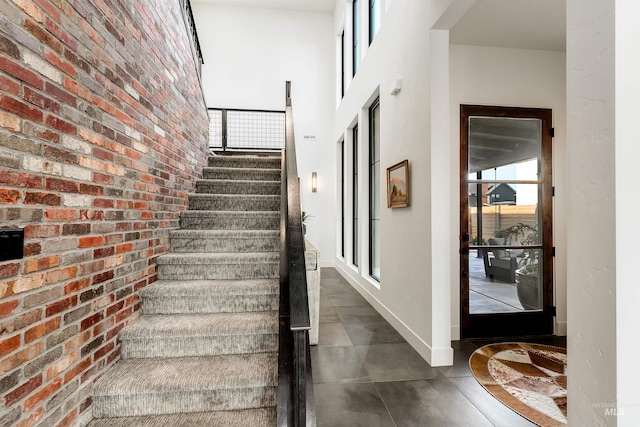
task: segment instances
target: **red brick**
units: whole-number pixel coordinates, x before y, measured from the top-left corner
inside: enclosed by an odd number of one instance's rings
[[[17,45],[11,40],[5,37],[4,35],[0,34],[0,51],[4,52],[7,55],[12,57],[16,59],[20,59],[20,51]]]
[[[61,41],[66,45],[74,51],[78,50],[77,49],[77,43],[75,39],[68,34],[62,29],[52,20],[47,18],[45,21],[45,25],[48,31],[57,37],[57,39]]]
[[[84,237],[80,238],[78,247],[80,248],[84,248],[103,245],[104,241],[104,237],[102,236],[87,236],[89,237]]]
[[[60,143],[60,135],[52,130],[38,125],[30,122],[25,122],[23,125],[23,134],[33,136],[41,139],[55,143]]]
[[[80,183],[80,187],[79,189],[81,194],[86,194],[98,196],[103,194],[103,187],[95,185]]]
[[[77,132],[77,127],[71,123],[51,115],[48,115],[46,119],[46,123],[50,126],[62,132],[69,134],[75,135]]]
[[[28,243],[24,245],[24,249],[23,252],[25,257],[28,257],[37,255],[41,254],[41,244],[37,242],[31,242],[33,243]]]
[[[83,371],[87,369],[91,366],[91,356],[82,361],[64,375],[64,382],[65,384],[69,382],[77,376]]]
[[[102,184],[111,185],[115,182],[113,176],[97,172],[93,172],[93,182],[96,183]]]
[[[84,278],[79,280],[78,280],[67,283],[64,287],[64,291],[65,295],[77,292],[88,287],[92,281],[88,278]]]
[[[42,388],[37,392],[25,400],[24,407],[24,411],[26,412],[30,410],[45,399],[61,388],[62,380],[61,378],[58,378],[46,386]]]
[[[43,118],[43,113],[38,109],[32,107],[14,98],[4,95],[0,95],[0,108],[14,113],[29,120],[38,122],[42,122]]]
[[[113,269],[109,271],[103,272],[93,276],[93,278],[92,282],[94,285],[113,279],[114,275]]]
[[[131,252],[133,249],[133,245],[130,243],[127,243],[123,244],[116,246],[116,254],[119,254],[127,252]]]
[[[51,193],[37,192],[26,192],[24,198],[24,204],[34,204],[54,206],[59,206],[61,203],[61,199],[60,195]]]
[[[0,203],[11,204],[16,204],[20,197],[20,192],[17,190],[12,190],[8,189],[0,188]]]
[[[109,199],[99,198],[95,198],[93,202],[93,206],[99,208],[113,208],[114,206],[113,200]]]
[[[0,357],[15,350],[19,348],[21,342],[20,335],[16,335],[14,336],[0,341]]]
[[[0,170],[0,183],[9,186],[13,186],[31,188],[42,188],[42,177],[24,173],[15,172],[7,170]]]
[[[43,81],[37,74],[5,57],[0,56],[0,70],[4,71],[9,74],[19,79],[24,82],[28,83],[35,87],[39,89],[43,89]]]
[[[43,375],[39,374],[33,377],[13,391],[9,393],[5,396],[5,406],[9,407],[11,406],[38,388],[42,383],[42,376]]]
[[[44,413],[44,409],[45,408],[42,407],[38,408],[30,415],[25,419],[19,423],[16,427],[31,427],[35,426],[37,422],[41,419]]]
[[[59,103],[33,90],[26,86],[23,91],[23,99],[29,102],[50,112],[59,113],[61,109],[61,107]]]
[[[55,237],[59,235],[60,230],[60,226],[56,225],[29,225],[24,227],[25,239]]]
[[[89,328],[102,320],[104,315],[102,312],[99,312],[81,321],[81,326],[80,330],[83,331],[88,329]]]
[[[56,85],[49,82],[45,82],[45,91],[49,94],[53,96],[63,102],[71,106],[76,107],[77,103],[75,96],[61,89]]]
[[[56,283],[74,278],[76,277],[78,268],[77,266],[70,266],[54,271],[50,271],[46,273],[45,283],[48,284]]]
[[[80,211],[80,215],[81,219],[97,221],[103,220],[104,218],[104,211],[98,210],[84,210],[84,209]]]
[[[78,300],[77,296],[74,295],[64,299],[47,305],[46,308],[46,316],[49,317],[59,313],[68,309],[76,305]]]
[[[121,300],[117,302],[118,303],[111,305],[113,306],[108,307],[106,312],[107,316],[110,316],[119,311],[124,307],[124,300]]]
[[[79,211],[75,209],[53,208],[49,208],[51,209],[46,209],[45,216],[46,219],[52,221],[71,221],[79,219]],[[69,224],[64,224],[65,227]]]
[[[77,417],[79,414],[79,410],[78,408],[74,408],[71,412],[62,419],[55,427],[69,427]],[[91,399],[87,398],[86,402],[91,403]]]
[[[60,22],[61,18],[61,15],[59,10],[53,5],[51,3],[49,0],[34,0],[43,10],[57,22]]]
[[[79,186],[76,181],[72,181],[56,178],[46,178],[45,183],[45,187],[47,190],[58,191],[66,193],[79,193]]]
[[[43,342],[35,342],[35,343],[16,352],[4,358],[0,359],[0,372],[8,372],[12,369],[34,358],[42,353],[43,349]],[[6,401],[7,396],[5,396],[5,405]]]
[[[114,349],[115,345],[113,342],[108,342],[108,343],[94,353],[93,358],[94,362],[98,360],[107,354]]]
[[[44,156],[61,162],[72,164],[77,164],[77,158],[75,154],[71,152],[54,147],[50,145],[46,145],[44,148]]]
[[[18,95],[20,90],[20,84],[13,79],[10,78],[3,75],[0,75],[0,87],[2,87],[5,92],[10,93],[14,95]]]
[[[35,326],[25,331],[25,343],[30,342],[47,334],[59,328],[61,323],[61,317],[57,317]]]
[[[0,303],[0,317],[4,317],[8,316],[14,312],[18,305],[20,301],[19,299],[15,299],[6,301]]]
[[[52,35],[42,28],[39,24],[28,18],[25,19],[23,26],[28,31],[44,44],[48,46],[59,54],[62,53],[62,46],[60,42],[55,39]]]
[[[76,72],[76,68],[70,63],[63,60],[58,56],[51,52],[47,52],[45,55],[45,59],[50,63],[60,70],[69,75],[75,78]]]
[[[28,260],[23,263],[23,273],[26,274],[51,268],[59,266],[60,262],[60,258],[59,255],[50,255],[52,256],[41,257],[43,258],[32,259]]]
[[[14,276],[18,274],[19,267],[19,263],[12,263],[10,264],[0,264],[0,279],[3,279],[9,277]]]

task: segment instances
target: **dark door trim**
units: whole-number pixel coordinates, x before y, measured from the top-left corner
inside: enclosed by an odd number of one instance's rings
[[[552,187],[552,110],[548,109],[470,105],[461,105],[460,112],[460,282],[461,338],[531,335],[548,335],[553,333],[553,319],[554,315],[553,298],[553,282]],[[540,175],[542,182],[538,207],[541,211],[541,232],[543,287],[543,309],[539,311],[524,311],[516,313],[469,314],[469,237],[467,233],[469,221],[468,173],[469,135],[469,118],[473,116],[489,117],[528,118],[540,119],[542,123],[541,168]]]

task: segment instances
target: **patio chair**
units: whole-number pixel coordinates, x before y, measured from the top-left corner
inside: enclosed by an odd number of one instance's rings
[[[485,249],[482,252],[486,277],[492,280],[496,279],[504,282],[515,283],[515,273],[519,263],[519,257],[522,256],[523,250]],[[496,238],[488,238],[489,245],[504,245],[504,239]],[[511,242],[515,245],[519,245],[519,242]]]

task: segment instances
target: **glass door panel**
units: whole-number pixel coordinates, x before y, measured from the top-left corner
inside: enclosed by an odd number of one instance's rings
[[[551,332],[552,321],[551,240],[550,110],[471,106],[462,106],[461,119],[461,318],[463,336],[489,336]],[[533,316],[540,321],[540,327],[530,325]],[[519,330],[517,324],[525,325]]]

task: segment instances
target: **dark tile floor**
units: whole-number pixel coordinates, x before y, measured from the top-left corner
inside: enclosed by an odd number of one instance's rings
[[[428,365],[386,321],[332,268],[323,268],[321,272],[321,288],[319,344],[311,349],[314,380],[314,387],[318,427],[351,427],[470,426],[498,426],[513,427],[533,425],[497,401],[480,386],[469,371],[468,359],[476,348],[496,340],[453,341],[454,366],[434,368]],[[562,346],[567,342],[561,337],[534,338],[530,341]],[[511,338],[503,341],[523,341]]]

